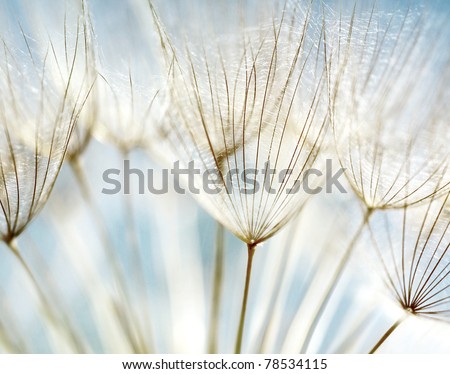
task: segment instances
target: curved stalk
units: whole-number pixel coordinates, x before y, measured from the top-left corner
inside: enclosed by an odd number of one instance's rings
[[[385,333],[373,347],[369,352],[369,354],[374,354],[379,348],[388,338],[399,326],[405,319],[407,317],[403,316],[394,323]]]
[[[241,352],[244,328],[248,297],[251,275],[254,252],[255,254],[256,244],[247,244],[248,254],[246,277],[242,304],[241,311],[240,320],[235,347],[235,354],[240,354]]]

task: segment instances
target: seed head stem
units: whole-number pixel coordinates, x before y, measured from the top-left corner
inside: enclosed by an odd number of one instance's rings
[[[407,317],[403,316],[397,320],[385,333],[374,346],[370,351],[369,354],[374,354],[379,348],[388,338],[399,326],[405,319]]]
[[[235,347],[235,354],[240,354],[241,352],[244,328],[248,297],[251,275],[252,265],[254,253],[256,248],[256,244],[247,244],[248,254],[247,266],[246,275],[245,285],[243,299],[241,311],[240,320],[237,336]]]

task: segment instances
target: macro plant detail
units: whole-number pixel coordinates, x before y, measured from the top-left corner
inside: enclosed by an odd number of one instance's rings
[[[333,102],[333,122],[340,161],[346,168],[348,179],[358,197],[371,209],[389,209],[418,204],[437,193],[448,191],[449,185],[447,135],[448,114],[445,108],[448,97],[444,79],[448,74],[449,54],[442,50],[445,43],[445,20],[438,18],[433,26],[423,19],[427,17],[412,7],[405,15],[399,12],[391,14],[376,13],[373,9],[351,24],[345,32],[352,35],[343,44],[342,66],[338,67],[335,95]],[[415,77],[413,81],[408,78]]]
[[[168,145],[173,151],[172,159],[192,161],[200,171],[206,170],[224,187],[217,193],[199,194],[199,201],[204,204],[207,210],[239,238],[249,244],[262,242],[276,233],[293,214],[300,209],[304,197],[288,196],[286,191],[316,162],[327,127],[326,64],[322,41],[311,23],[311,9],[306,9],[303,15],[295,15],[292,20],[283,18],[260,30],[251,30],[250,35],[227,36],[213,44],[202,46],[203,52],[195,62],[189,44],[181,52],[171,49],[175,55],[168,57],[173,72],[169,73],[170,92],[176,108],[175,119],[167,122]],[[257,185],[268,185],[273,194],[264,189],[257,189]],[[291,174],[282,175],[281,170],[290,169]],[[256,174],[256,170],[265,168],[267,172]],[[297,33],[291,30],[293,22],[296,26]],[[297,40],[296,44],[288,43],[292,40]],[[244,174],[244,182],[238,177]]]
[[[241,318],[235,352],[240,352],[253,257],[256,247],[279,231],[301,208],[308,195],[300,193],[288,195],[287,191],[316,163],[328,125],[326,73],[327,62],[322,34],[314,27],[319,20],[313,18],[312,4],[302,13],[300,9],[289,18],[273,19],[271,25],[238,36],[228,35],[204,46],[198,62],[189,44],[180,53],[169,39],[165,43],[170,72],[169,89],[176,108],[175,118],[167,122],[168,145],[173,151],[173,160],[193,160],[200,172],[205,170],[222,185],[223,189],[214,193],[198,195],[198,199],[213,216],[248,246],[248,261]],[[161,39],[168,37],[161,24],[160,31]],[[268,189],[257,190],[257,185],[269,185]],[[264,173],[256,173],[265,164]],[[243,181],[238,177],[242,173]],[[289,169],[290,173],[282,173]]]
[[[83,94],[83,85],[86,92],[89,88],[86,81],[79,89],[72,81],[72,74],[76,60],[76,51],[68,66],[68,79],[62,82],[54,81],[51,76],[52,70],[60,68],[57,59],[48,52],[41,64],[37,64],[35,58],[31,53],[27,56],[20,56],[18,51],[4,41],[3,48],[2,81],[2,120],[1,177],[2,191],[1,198],[2,214],[1,234],[4,241],[9,242],[19,235],[38,212],[48,198],[64,159],[72,131],[87,94]],[[75,101],[70,103],[69,95],[73,95]],[[26,66],[22,65],[21,59],[26,59]]]
[[[42,208],[48,199],[63,164],[73,130],[93,83],[89,81],[83,66],[84,61],[81,55],[85,52],[83,35],[79,22],[76,26],[76,35],[69,51],[69,41],[65,38],[65,60],[60,59],[56,52],[57,46],[50,39],[42,50],[32,49],[30,40],[21,27],[17,40],[3,39],[3,47],[1,71],[1,116],[0,183],[2,187],[0,193],[0,232],[2,240],[17,259],[36,288],[45,315],[49,322],[65,332],[72,341],[74,349],[79,350],[79,341],[65,320],[55,311],[22,255],[17,240]]]
[[[449,143],[450,55],[445,1],[432,4],[393,2],[343,2],[319,0],[245,1],[113,0],[107,5],[97,0],[36,1],[4,0],[0,5],[0,233],[2,256],[0,297],[6,306],[0,310],[0,352],[153,353],[353,353],[450,351],[447,340],[449,307]],[[179,178],[169,165],[191,173],[180,177],[192,196],[170,189],[163,194],[141,193],[141,176],[146,172]],[[130,177],[122,195],[101,193],[106,171],[122,172]],[[329,167],[342,169],[344,189],[318,189],[334,179]]]
[[[436,24],[432,25],[424,21],[425,15],[412,8],[404,12],[387,11],[378,11],[375,3],[370,7],[354,8],[348,16],[334,23],[330,21],[330,34],[335,35],[334,44],[338,54],[333,70],[334,84],[332,90],[331,116],[337,156],[352,189],[360,201],[364,211],[361,225],[354,235],[337,267],[329,291],[325,296],[303,345],[302,352],[306,349],[335,286],[374,212],[381,210],[397,209],[421,203],[449,190],[449,181],[447,136],[448,114],[445,108],[447,89],[442,86],[446,81],[441,79],[448,74],[449,55],[443,52],[441,45],[445,44],[445,34],[438,24],[445,28],[443,19],[436,18]]]
[[[450,247],[449,232],[449,208],[448,204],[449,194],[442,199],[431,199],[426,206],[406,208],[398,211],[396,215],[384,216],[377,224],[384,227],[385,234],[374,237],[374,245],[382,267],[386,275],[386,282],[399,305],[408,314],[416,316],[444,320],[448,320],[449,312],[449,269],[448,251]],[[403,321],[406,316],[402,316],[388,331],[390,335]],[[389,335],[385,335],[372,350],[373,354]],[[372,224],[371,233],[375,230]],[[394,227],[399,229],[394,232]]]

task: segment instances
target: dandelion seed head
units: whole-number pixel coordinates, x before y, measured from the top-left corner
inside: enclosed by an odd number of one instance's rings
[[[47,200],[63,162],[74,125],[89,91],[90,86],[83,75],[75,77],[78,48],[78,37],[72,51],[66,51],[72,60],[64,66],[60,60],[52,41],[47,39],[46,47],[32,48],[26,35],[22,34],[22,44],[9,44],[5,36],[0,63],[0,95],[2,99],[0,111],[0,234],[3,240],[9,241],[20,234],[41,209]]]
[[[443,198],[437,198],[423,206],[405,208],[399,211],[381,213],[371,224],[371,230],[376,251],[379,257],[383,271],[386,276],[385,281],[402,308],[413,314],[436,319],[447,320],[450,316],[450,258],[449,254],[450,238],[450,213],[447,196]]]
[[[169,90],[174,105],[172,121],[167,121],[166,139],[167,159],[182,160],[185,166],[192,160],[201,174],[212,170],[220,182],[221,192],[217,194],[199,193],[196,197],[207,210],[238,237],[248,243],[260,243],[276,233],[299,210],[308,198],[308,194],[301,192],[288,194],[305,172],[315,164],[328,124],[326,94],[326,60],[323,50],[322,18],[303,3],[294,15],[286,11],[282,19],[272,19],[257,29],[245,29],[243,33],[215,35],[208,39],[204,38],[199,44],[188,43],[177,49],[172,43],[175,53],[173,68],[170,75]],[[266,164],[273,170],[272,174],[260,173]],[[252,174],[252,182],[243,182],[247,173]],[[282,176],[283,169],[290,169],[292,175]],[[267,193],[262,185],[268,185],[273,192]],[[202,181],[200,177],[195,181],[199,187]]]
[[[341,59],[343,63],[336,73],[338,80],[332,115],[333,126],[338,143],[339,158],[346,169],[346,174],[355,192],[368,207],[381,209],[396,208],[421,202],[436,193],[444,193],[449,189],[450,178],[448,167],[448,128],[449,114],[445,104],[449,96],[448,66],[449,56],[445,47],[446,32],[432,24],[442,22],[418,9],[410,9],[407,13],[399,12],[388,14],[380,12],[357,15],[354,23],[349,26],[347,41],[342,41]]]
[[[167,104],[164,93],[165,79],[161,71],[161,54],[157,48],[159,43],[158,38],[149,20],[148,3],[136,1],[123,2],[115,1],[113,7],[106,9],[98,4],[92,4],[90,10],[93,19],[92,26],[95,33],[94,52],[96,59],[96,66],[99,76],[96,83],[93,102],[86,105],[95,115],[92,131],[94,136],[100,140],[114,144],[122,151],[127,153],[136,148],[151,148],[151,142],[156,133],[165,111]]]

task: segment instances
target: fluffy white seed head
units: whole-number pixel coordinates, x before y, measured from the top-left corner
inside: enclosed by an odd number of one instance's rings
[[[67,61],[60,61],[53,43],[47,39],[46,49],[35,49],[26,35],[22,34],[22,43],[11,44],[4,38],[0,61],[0,197],[0,234],[3,240],[9,241],[20,234],[45,203],[52,189],[64,159],[72,132],[77,120],[79,113],[92,85],[84,74],[84,60],[81,56],[83,49],[82,29],[78,28],[79,35],[67,51]]]
[[[322,14],[309,4],[300,1],[293,9],[287,7],[278,18],[269,18],[263,26],[243,30],[239,33],[229,33],[206,35],[201,39],[184,43],[181,48],[168,38],[165,42],[169,72],[169,87],[173,107],[160,131],[161,140],[166,158],[172,161],[179,160],[181,165],[187,167],[190,162],[200,171],[194,182],[200,193],[195,195],[204,207],[240,239],[248,243],[261,242],[274,234],[299,210],[310,195],[300,188],[296,193],[287,193],[298,186],[306,172],[314,166],[328,123],[326,59],[322,29]],[[205,190],[205,174],[218,185],[217,194]],[[161,30],[162,38],[168,37]],[[287,176],[283,170],[290,170]]]
[[[442,198],[430,199],[428,204],[421,206],[414,206],[396,211],[382,212],[371,221],[371,232],[374,243],[375,250],[380,259],[386,282],[395,297],[403,309],[415,314],[438,319],[449,320],[450,313],[450,214],[449,195]]]
[[[336,83],[332,105],[332,117],[339,158],[346,169],[346,175],[358,197],[370,208],[386,209],[419,203],[437,193],[445,193],[450,186],[448,133],[449,113],[447,106],[450,95],[450,59],[443,20],[435,15],[419,9],[412,9],[390,13],[379,11],[374,8],[367,11],[357,11],[345,22],[340,23],[339,56],[333,76]]]

